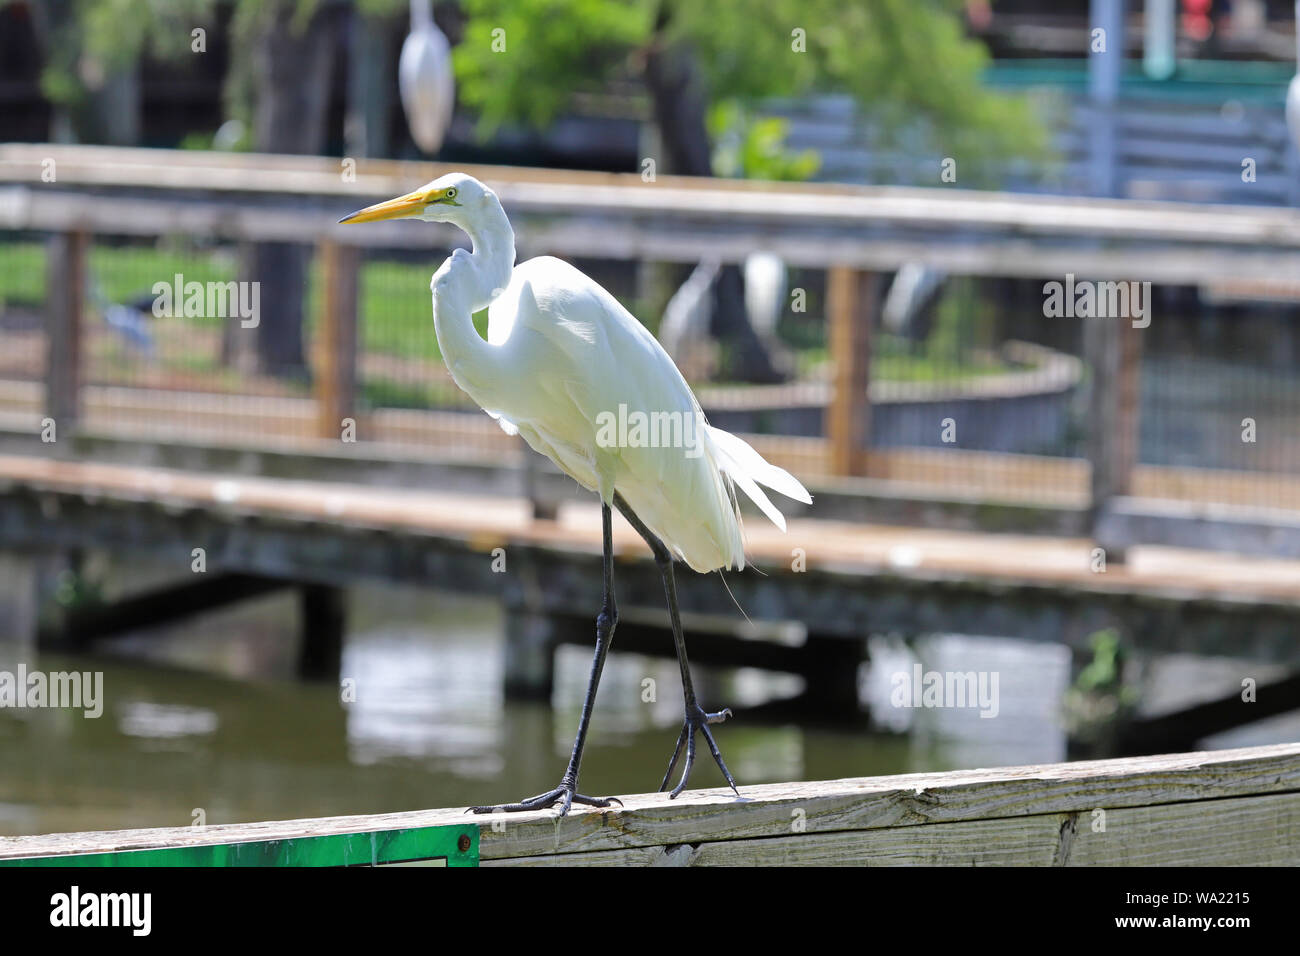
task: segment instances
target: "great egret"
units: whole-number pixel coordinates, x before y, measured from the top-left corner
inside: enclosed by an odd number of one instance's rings
[[[694,763],[696,734],[703,734],[712,755],[731,787],[737,787],[708,728],[732,715],[728,709],[708,713],[699,705],[693,688],[676,599],[673,562],[676,557],[698,572],[745,567],[744,546],[736,486],[784,531],[784,519],[759,484],[806,503],[812,499],[791,474],[767,462],[742,439],[708,425],[689,386],[660,344],[610,293],[567,262],[542,256],[515,266],[514,234],[496,194],[472,176],[453,172],[403,196],[357,211],[340,222],[358,223],[407,218],[454,224],[470,236],[473,252],[458,249],[434,272],[431,283],[434,326],[443,357],[456,383],[510,434],[518,434],[601,500],[603,533],[603,600],[596,622],[596,649],[570,762],[558,788],[502,807],[474,807],[474,812],[534,810],[560,804],[561,816],[575,803],[606,808],[614,799],[588,797],[577,792],[579,769],[598,684],[618,617],[612,577],[612,506],[617,508],[650,546],[662,576],[684,693],[684,723],[660,789],[665,790],[685,746],[686,761],[672,797],[683,791]],[[473,327],[472,314],[487,306],[489,319],[486,342]]]

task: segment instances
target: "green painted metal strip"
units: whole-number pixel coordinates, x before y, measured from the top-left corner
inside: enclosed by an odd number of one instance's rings
[[[22,858],[0,859],[0,866],[35,867],[311,867],[401,865],[472,867],[479,865],[479,831],[476,825],[456,825],[288,838],[270,840]]]
[[[1125,65],[1121,88],[1122,98],[1138,97],[1187,102],[1220,103],[1227,99],[1263,104],[1284,102],[1288,82],[1295,72],[1295,65],[1287,62],[1245,61],[1178,60],[1176,73],[1169,79],[1155,80],[1145,76],[1140,58]],[[1036,87],[1055,87],[1081,93],[1087,88],[1087,57],[999,60],[986,68],[984,80],[994,87],[1017,89]]]

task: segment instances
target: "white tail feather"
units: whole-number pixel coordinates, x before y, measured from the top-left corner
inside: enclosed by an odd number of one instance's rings
[[[711,440],[720,470],[734,481],[771,521],[783,531],[787,529],[784,517],[758,485],[762,484],[788,497],[806,503],[811,503],[811,496],[800,482],[788,472],[768,462],[742,439],[726,431],[706,425],[708,435]]]
[[[811,503],[811,496],[804,486],[789,472],[768,462],[743,439],[723,430],[707,426],[710,436],[714,441],[738,467],[742,468],[757,482],[788,497],[806,503]]]

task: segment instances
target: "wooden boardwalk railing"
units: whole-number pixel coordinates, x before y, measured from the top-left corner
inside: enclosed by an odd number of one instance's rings
[[[758,249],[778,254],[790,265],[828,270],[827,320],[837,383],[827,403],[828,463],[838,476],[877,476],[881,466],[870,432],[871,276],[909,262],[923,262],[951,274],[1060,280],[1069,276],[1182,284],[1275,280],[1300,273],[1300,220],[1294,210],[1032,196],[963,190],[740,182],[667,176],[646,183],[637,175],[496,167],[468,167],[498,190],[515,226],[521,253],[695,263],[707,257],[736,262]],[[292,241],[317,246],[328,293],[319,302],[322,342],[315,376],[318,436],[336,435],[342,418],[355,416],[359,246],[437,250],[464,240],[452,226],[412,229],[409,223],[388,223],[357,231],[337,225],[338,214],[408,189],[447,170],[437,164],[366,161],[355,177],[343,178],[338,159],[38,144],[0,144],[0,231],[42,231],[60,235],[49,273],[50,288],[82,288],[76,278],[88,238],[105,235],[161,236],[173,233],[245,241]],[[1085,355],[1092,381],[1089,505],[1096,518],[1094,535],[1118,560],[1127,542],[1103,533],[1105,511],[1131,492],[1138,428],[1139,338],[1132,327],[1114,319],[1091,320]],[[76,296],[51,296],[47,326],[69,332],[53,340],[46,409],[66,435],[81,406],[77,331],[81,310]]]
[[[0,865],[307,865],[433,862],[451,865],[1023,865],[1050,866],[1147,865],[1295,865],[1300,862],[1300,744],[1104,761],[743,787],[739,800],[727,790],[690,791],[674,801],[660,794],[625,797],[623,809],[577,810],[561,820],[551,811],[470,817],[461,808],[307,820],[0,838]]]
[[[889,452],[871,437],[872,276],[914,261],[954,274],[1059,280],[1067,277],[1181,284],[1266,282],[1300,273],[1300,217],[1291,209],[1046,197],[963,190],[740,182],[672,177],[645,182],[637,175],[469,166],[498,190],[516,228],[520,253],[694,263],[709,257],[735,262],[759,249],[780,254],[790,265],[827,270],[827,327],[836,369],[826,404],[826,440],[814,446],[787,435],[772,441],[800,473],[930,483],[919,465],[933,456]],[[326,294],[319,296],[313,406],[307,434],[336,440],[343,420],[358,417],[358,272],[364,247],[432,250],[465,241],[455,227],[390,223],[359,231],[337,225],[338,215],[447,171],[437,164],[366,161],[355,179],[342,177],[338,159],[36,144],[0,144],[0,232],[47,232],[57,237],[47,264],[50,289],[79,289],[89,241],[104,235],[150,237],[178,234],[239,241],[288,241],[317,246]],[[1057,511],[1086,509],[1087,533],[1118,564],[1133,543],[1189,544],[1213,538],[1232,550],[1276,555],[1273,515],[1231,516],[1152,512],[1141,499],[1192,498],[1213,487],[1215,504],[1293,508],[1290,479],[1232,470],[1173,485],[1198,493],[1169,495],[1170,481],[1147,481],[1136,463],[1140,410],[1141,330],[1117,317],[1086,320],[1084,360],[1089,369],[1087,476],[1078,461],[1062,463],[1074,490],[1052,505]],[[91,423],[97,393],[84,382],[84,318],[79,296],[51,294],[46,305],[49,348],[40,414],[56,421],[63,438]],[[1059,496],[1061,463],[1018,463],[962,487],[987,500],[986,488],[1024,487],[1035,501]],[[1300,549],[1284,515],[1287,554]],[[257,397],[257,414],[264,417],[273,400]],[[163,410],[154,417],[173,427],[177,418]]]

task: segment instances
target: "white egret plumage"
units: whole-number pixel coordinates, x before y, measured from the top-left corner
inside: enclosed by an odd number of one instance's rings
[[[696,734],[702,734],[727,782],[736,787],[708,727],[730,717],[729,709],[708,714],[699,704],[693,689],[677,605],[673,568],[675,557],[699,572],[744,567],[745,554],[737,487],[784,531],[784,519],[759,485],[806,503],[812,498],[791,474],[769,463],[740,438],[708,425],[690,388],[660,343],[606,290],[564,260],[541,256],[515,266],[514,235],[497,195],[473,177],[454,172],[408,194],[345,216],[344,224],[406,218],[453,223],[471,237],[474,251],[456,250],[434,273],[431,284],[435,331],[444,359],[457,384],[510,433],[516,433],[602,500],[604,601],[597,617],[595,657],[569,766],[558,788],[503,809],[529,810],[558,804],[565,814],[572,802],[608,807],[610,800],[577,794],[578,772],[599,679],[617,620],[612,574],[612,508],[617,508],[651,547],[662,576],[683,684],[685,712],[682,730],[660,789],[666,788],[685,746],[686,761],[673,797],[684,789],[694,761]],[[638,414],[663,426],[659,432],[642,430],[639,442],[624,424]],[[488,307],[488,340],[477,333],[471,315]]]
[[[438,152],[451,121],[455,96],[455,85],[452,67],[450,44],[433,21],[431,0],[410,0],[410,30],[400,53],[398,70],[399,92],[412,138],[420,149],[431,155]]]

